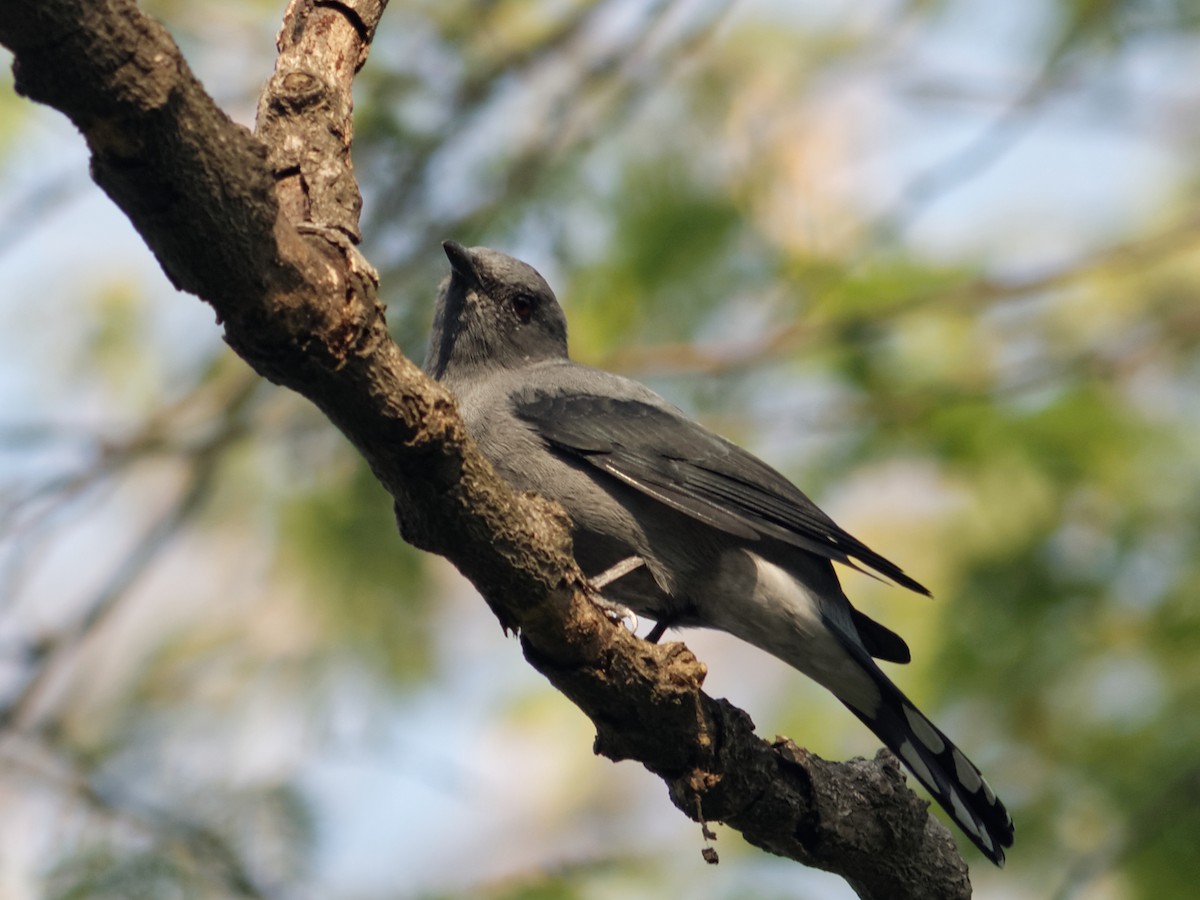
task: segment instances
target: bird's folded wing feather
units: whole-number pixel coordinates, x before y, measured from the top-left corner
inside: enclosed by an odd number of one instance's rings
[[[742,449],[706,429],[674,409],[640,400],[552,390],[527,390],[512,398],[515,415],[536,431],[550,447],[565,455],[583,460],[669,506],[723,531],[746,539],[765,538],[779,540],[836,561],[852,565],[857,562],[910,589],[927,595],[929,591],[891,562],[844,531],[784,476]]]

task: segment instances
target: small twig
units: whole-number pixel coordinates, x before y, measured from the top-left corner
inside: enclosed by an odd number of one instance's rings
[[[142,536],[87,605],[84,614],[76,621],[52,637],[38,642],[39,651],[33,655],[34,666],[26,684],[0,712],[0,732],[10,727],[28,731],[40,697],[62,669],[67,666],[88,636],[98,631],[114,613],[131,588],[197,511],[209,494],[213,478],[224,451],[245,429],[244,409],[252,393],[246,390],[230,409],[224,427],[196,452],[186,488],[168,509],[145,528]]]
[[[252,372],[240,367],[234,377],[203,384],[180,399],[159,409],[131,435],[117,440],[93,439],[92,461],[79,471],[56,475],[10,498],[0,507],[0,535],[12,538],[0,563],[0,605],[14,603],[25,574],[33,568],[38,556],[38,543],[51,523],[69,509],[78,508],[89,494],[94,494],[138,461],[150,455],[173,453],[190,457],[201,451],[211,439],[179,438],[178,434],[199,417],[227,416],[231,410],[240,410],[261,387],[262,383]],[[27,434],[48,430],[43,429],[26,429]]]
[[[871,228],[875,238],[871,244],[887,242],[912,225],[923,212],[949,192],[964,185],[1003,158],[1032,128],[1045,99],[1066,79],[1068,70],[1066,63],[1073,48],[1086,33],[1094,11],[1091,4],[1084,3],[1075,13],[1074,17],[1033,77],[1028,83],[988,125],[965,145],[917,174],[901,190],[892,208],[877,218]]]
[[[267,900],[268,895],[256,882],[226,838],[212,828],[193,822],[186,822],[166,811],[155,809],[144,802],[134,802],[117,798],[112,791],[99,789],[83,770],[83,763],[59,744],[25,747],[29,739],[19,742],[11,734],[0,740],[0,762],[15,767],[79,799],[95,814],[115,825],[132,827],[159,845],[167,852],[188,860],[194,868],[243,897]],[[213,873],[214,861],[220,874]],[[51,760],[60,764],[51,767]],[[32,753],[20,752],[28,748]]]
[[[1104,274],[1121,275],[1140,272],[1177,252],[1188,250],[1200,240],[1200,213],[1154,235],[1113,245],[1041,273],[1015,279],[978,278],[932,292],[914,293],[898,301],[888,301],[885,312],[875,315],[875,322],[919,308],[976,309],[995,303],[1022,300],[1034,295],[1068,287],[1087,278]],[[685,342],[617,348],[596,364],[621,371],[661,374],[699,373],[720,374],[760,365],[794,352],[819,340],[822,335],[821,326],[808,322],[793,322],[754,339],[737,343],[700,346]]]

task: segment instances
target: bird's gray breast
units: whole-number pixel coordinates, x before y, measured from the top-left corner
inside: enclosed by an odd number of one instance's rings
[[[594,576],[633,554],[641,557],[647,564],[604,589],[605,596],[654,619],[672,615],[686,617],[694,595],[715,576],[714,567],[721,552],[715,535],[699,523],[668,508],[656,500],[585,463],[554,451],[532,427],[515,415],[510,404],[522,385],[513,379],[493,377],[475,385],[452,385],[468,429],[498,473],[517,489],[534,492],[560,503],[572,521],[575,557],[585,575]]]

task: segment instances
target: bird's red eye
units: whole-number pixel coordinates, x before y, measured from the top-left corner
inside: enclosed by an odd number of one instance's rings
[[[511,307],[521,322],[526,323],[531,319],[535,304],[533,298],[525,294],[519,294],[514,297],[511,302]]]

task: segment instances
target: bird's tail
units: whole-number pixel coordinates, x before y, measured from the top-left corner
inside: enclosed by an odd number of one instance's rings
[[[998,866],[1003,866],[1005,859],[1004,849],[1013,843],[1014,826],[1009,814],[974,764],[926,717],[912,703],[861,648],[849,647],[858,661],[870,674],[880,693],[880,702],[874,712],[867,712],[845,701],[845,705],[861,719],[905,765],[978,848]]]

